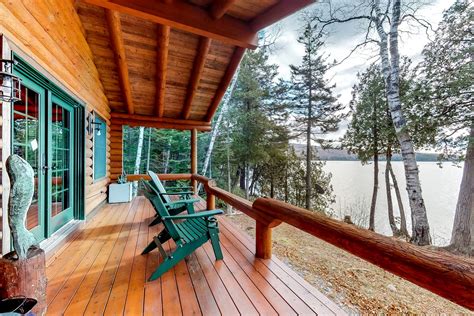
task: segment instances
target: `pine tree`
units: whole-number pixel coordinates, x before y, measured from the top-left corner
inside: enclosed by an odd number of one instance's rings
[[[424,60],[420,68],[420,79],[419,93],[414,110],[415,115],[420,118],[420,123],[424,128],[422,134],[427,145],[434,145],[443,151],[443,158],[459,158],[464,161],[464,167],[453,227],[450,249],[463,253],[474,255],[474,203],[473,199],[474,181],[474,65],[473,61],[474,49],[473,43],[474,39],[473,31],[474,27],[474,6],[472,1],[462,0],[457,0],[445,13],[437,31],[434,40],[427,45],[423,52]]]
[[[309,23],[307,23],[301,36],[298,40],[305,48],[305,53],[300,65],[291,65],[292,85],[291,83],[292,111],[295,117],[297,136],[304,135],[306,142],[306,164],[305,207],[310,210],[314,186],[312,179],[312,141],[318,141],[321,135],[338,129],[338,125],[342,118],[341,110],[343,109],[342,105],[338,103],[336,98],[333,93],[334,85],[330,85],[325,76],[329,66],[321,51],[323,43],[320,33]]]

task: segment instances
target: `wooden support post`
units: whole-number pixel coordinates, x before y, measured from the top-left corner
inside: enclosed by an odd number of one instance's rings
[[[207,198],[206,200],[207,204],[207,210],[213,210],[217,207],[215,207],[216,202],[215,195],[212,194],[212,193],[207,190],[206,192]]]
[[[192,129],[191,132],[191,174],[197,174],[197,129]],[[194,191],[196,195],[197,193],[197,181],[193,179],[192,178],[191,183]]]
[[[259,221],[256,221],[256,257],[264,259],[270,259],[272,255],[272,229],[270,226],[263,223]]]

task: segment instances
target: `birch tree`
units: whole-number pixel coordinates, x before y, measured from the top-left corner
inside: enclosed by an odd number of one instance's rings
[[[144,127],[140,127],[139,130],[139,136],[138,140],[136,157],[135,161],[134,174],[139,174],[140,170],[141,158],[143,145],[144,131]],[[133,196],[136,196],[137,194],[138,185],[138,181],[134,181],[133,184]]]
[[[417,165],[412,137],[408,132],[406,116],[402,107],[400,95],[400,64],[399,41],[399,28],[401,23],[410,19],[419,23],[423,27],[429,27],[428,23],[422,19],[416,17],[416,8],[409,4],[404,5],[402,15],[402,0],[387,1],[383,4],[378,0],[360,1],[346,9],[329,6],[328,18],[324,16],[319,12],[314,13],[314,22],[319,25],[323,32],[329,25],[354,21],[365,23],[366,32],[364,41],[356,45],[352,51],[360,47],[372,44],[377,45],[381,66],[381,73],[385,82],[385,91],[392,121],[400,147],[403,160],[412,221],[412,242],[419,245],[427,245],[431,244],[430,230],[419,177],[419,170]],[[364,12],[355,16],[354,12]]]
[[[215,123],[213,127],[209,144],[208,148],[206,152],[203,168],[201,174],[205,177],[207,171],[213,150],[214,145],[218,134],[220,129],[220,127],[224,114],[227,113],[228,105],[232,97],[233,92],[235,88],[236,83],[238,79],[238,75],[240,70],[240,66],[234,75],[234,77],[230,86],[226,92],[219,114]],[[203,183],[199,183],[198,187],[197,192],[200,192]]]

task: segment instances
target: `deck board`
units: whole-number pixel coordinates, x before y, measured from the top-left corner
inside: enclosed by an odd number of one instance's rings
[[[221,315],[264,315],[321,314],[345,314],[338,306],[315,289],[277,258],[265,260],[254,258],[254,243],[249,236],[238,229],[223,216],[219,217],[221,244],[225,260],[216,262],[209,242],[153,283],[146,281],[162,259],[156,250],[143,257],[140,253],[153,236],[162,229],[162,225],[147,227],[155,214],[151,205],[144,197],[137,197],[131,203],[104,206],[90,222],[48,262],[47,270],[48,282],[47,298],[49,315],[105,314],[110,315]],[[174,242],[167,242],[165,249],[171,250],[175,247]],[[199,202],[196,208],[201,209],[205,207],[205,202]]]

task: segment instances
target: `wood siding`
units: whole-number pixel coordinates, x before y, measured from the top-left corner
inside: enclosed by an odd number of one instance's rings
[[[18,53],[44,75],[86,104],[86,112],[95,111],[108,123],[107,135],[110,135],[110,110],[98,72],[94,62],[91,50],[85,38],[85,32],[76,11],[72,0],[47,0],[43,1],[23,0],[0,2],[0,33],[5,36],[12,50]],[[107,177],[95,183],[93,179],[93,143],[90,135],[86,135],[86,200],[85,209],[86,215],[105,200],[109,178],[109,167],[107,167]],[[4,133],[0,146],[5,143],[9,144],[10,139]],[[107,152],[110,148],[110,138],[107,142]],[[5,190],[0,184],[0,193]],[[5,154],[2,160],[4,165]],[[2,199],[7,198],[6,194]]]

